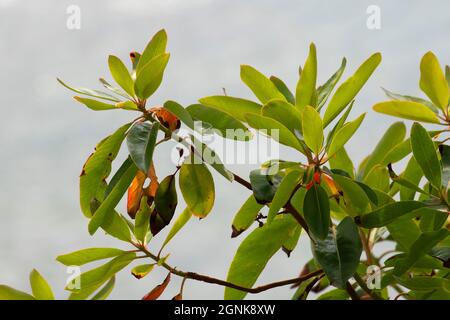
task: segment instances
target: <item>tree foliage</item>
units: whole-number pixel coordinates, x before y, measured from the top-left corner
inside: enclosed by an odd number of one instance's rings
[[[446,143],[450,124],[449,105],[450,69],[444,71],[433,53],[425,54],[420,64],[420,88],[428,99],[385,91],[389,99],[372,106],[376,112],[414,121],[408,137],[405,124],[399,121],[391,125],[370,154],[359,164],[355,164],[344,148],[365,119],[366,112],[350,120],[350,111],[357,108],[356,97],[381,62],[381,53],[373,54],[339,85],[347,64],[345,57],[336,72],[323,84],[317,84],[318,64],[315,45],[311,44],[308,57],[300,70],[297,86],[293,92],[276,76],[268,77],[251,66],[241,65],[241,78],[255,96],[256,101],[224,95],[204,97],[186,108],[169,99],[161,106],[148,106],[161,83],[170,54],[166,52],[167,35],[162,29],[150,41],[142,53],[132,52],[130,69],[116,56],[109,56],[108,65],[115,84],[99,79],[108,92],[71,86],[59,80],[67,88],[77,93],[76,101],[95,111],[124,110],[135,114],[134,120],[125,124],[100,141],[84,165],[80,178],[80,209],[88,220],[88,231],[92,236],[100,229],[118,240],[129,244],[129,250],[110,248],[88,248],[59,256],[56,260],[65,265],[83,265],[106,259],[103,264],[81,274],[79,288],[67,287],[70,299],[105,299],[114,288],[116,273],[136,262],[130,271],[138,279],[148,276],[154,268],[165,268],[169,273],[160,285],[142,294],[144,300],[158,299],[166,288],[172,275],[188,279],[223,285],[225,299],[242,299],[248,294],[290,284],[296,287],[293,299],[306,299],[311,291],[318,294],[318,299],[395,299],[401,296],[407,299],[450,299],[450,244],[448,215],[450,206],[450,147]],[[224,280],[175,269],[169,263],[165,247],[193,216],[203,219],[214,212],[215,190],[211,169],[217,171],[234,189],[247,188],[253,192],[230,222],[233,236],[243,238]],[[233,138],[247,142],[256,130],[297,151],[298,161],[270,160],[249,173],[248,179],[240,177],[228,170],[211,148],[192,135],[187,138],[176,134],[181,125],[200,133],[211,128],[227,139],[227,130],[239,130],[245,134]],[[280,249],[289,255],[301,242],[309,242],[314,258],[305,265],[298,277],[257,287],[253,286],[268,263]],[[34,269],[30,274],[31,294],[0,285],[0,299],[54,299],[52,289],[40,273]],[[153,158],[162,143],[181,143],[186,148],[179,152],[179,162],[167,176],[161,178]],[[368,266],[381,269],[380,287],[367,286]],[[127,148],[129,155],[114,174],[110,170],[120,148]],[[118,203],[127,194],[127,215],[122,213]],[[162,247],[157,249],[151,239],[165,236]],[[194,123],[201,120],[208,128],[197,128]],[[424,124],[438,125],[441,130],[432,130]],[[182,197],[187,207],[180,207],[178,201]],[[173,299],[182,299],[182,289]],[[269,215],[260,214],[266,208]]]

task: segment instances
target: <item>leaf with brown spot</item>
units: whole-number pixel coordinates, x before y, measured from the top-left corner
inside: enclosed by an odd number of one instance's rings
[[[145,173],[139,170],[128,189],[127,204],[127,211],[130,217],[134,218],[140,206],[140,202],[144,192],[142,188],[145,181],[146,177]]]
[[[171,274],[169,273],[161,284],[157,285],[155,288],[142,298],[142,300],[155,300],[159,298],[162,294],[166,288],[170,281],[170,276]]]
[[[153,113],[157,118],[160,122],[164,126],[172,131],[179,129],[181,124],[179,119],[173,114],[163,107],[159,106],[155,106],[157,107],[152,107],[149,111]]]

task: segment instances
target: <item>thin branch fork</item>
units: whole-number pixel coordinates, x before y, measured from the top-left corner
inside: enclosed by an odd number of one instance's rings
[[[271,283],[264,285],[252,288],[245,287],[229,282],[223,280],[200,274],[192,272],[186,272],[178,270],[164,262],[160,265],[171,273],[186,279],[191,279],[208,283],[215,284],[235,289],[249,293],[258,293],[274,288],[288,285],[293,284],[298,284],[313,277],[321,275],[324,272],[320,269],[305,275],[298,277],[280,281]],[[147,256],[157,262],[159,261],[158,257],[150,252],[146,247],[141,245],[135,244],[135,246]]]

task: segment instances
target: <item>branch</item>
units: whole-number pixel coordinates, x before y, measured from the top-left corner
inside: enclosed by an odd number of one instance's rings
[[[244,287],[239,285],[234,284],[223,280],[200,274],[192,272],[186,272],[178,270],[164,262],[160,265],[173,274],[187,279],[191,279],[213,284],[215,284],[243,291],[250,293],[258,293],[274,288],[291,284],[298,284],[306,280],[319,275],[324,272],[320,269],[300,277],[289,279],[271,283],[253,288]],[[150,252],[146,247],[138,244],[134,244],[137,248],[143,252],[146,256],[157,262],[159,261],[158,257]]]
[[[345,288],[347,292],[353,301],[354,300],[360,300],[360,298],[350,283],[350,282],[347,281],[345,285]]]
[[[376,293],[369,289],[364,281],[359,275],[360,274],[355,273],[353,277],[361,288],[373,299],[376,300],[385,300],[381,297]]]

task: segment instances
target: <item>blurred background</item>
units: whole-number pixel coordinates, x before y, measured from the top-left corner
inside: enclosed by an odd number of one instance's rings
[[[343,56],[347,57],[348,63],[343,79],[351,75],[358,65],[375,51],[383,52],[383,62],[357,98],[352,117],[364,112],[369,112],[358,133],[349,143],[348,150],[356,163],[369,153],[386,128],[396,120],[372,112],[370,106],[384,98],[381,86],[397,92],[419,95],[419,60],[426,51],[432,50],[443,64],[450,62],[449,19],[450,1],[372,1],[204,0],[145,0],[52,1],[0,0],[0,90],[1,94],[0,137],[1,152],[0,183],[0,282],[28,291],[28,273],[36,267],[52,285],[59,299],[68,296],[63,289],[68,275],[64,266],[54,260],[57,255],[88,247],[123,246],[119,241],[98,233],[93,237],[88,236],[87,222],[78,207],[78,178],[82,165],[98,141],[135,116],[124,111],[94,112],[75,102],[72,93],[58,84],[55,78],[59,77],[74,85],[100,89],[98,77],[109,75],[106,60],[109,54],[116,54],[125,61],[130,51],[141,51],[152,35],[162,27],[168,31],[171,57],[162,85],[149,103],[155,106],[170,98],[186,105],[196,102],[199,97],[221,93],[224,87],[229,95],[255,99],[239,78],[239,64],[250,64],[267,75],[276,74],[294,88],[297,80],[297,69],[307,56],[309,43],[314,41],[318,49],[319,83],[325,81],[338,67]],[[232,218],[249,193],[236,183],[232,185],[216,174],[216,202],[214,211],[204,221],[192,220],[167,248],[171,255],[168,262],[182,270],[202,273],[224,279],[237,247],[245,235],[230,239]],[[310,256],[308,240],[304,239],[288,259],[282,251],[273,258],[259,279],[258,284],[295,277]],[[167,273],[157,269],[144,279],[137,280],[130,275],[129,268],[120,273],[111,299],[139,299],[163,279]],[[187,299],[219,299],[223,297],[223,287],[188,280],[184,294]],[[157,153],[156,162],[160,177],[172,170],[173,164],[168,160],[171,150],[169,146]],[[294,291],[281,287],[249,298],[289,299]],[[381,29],[370,29],[367,25],[369,5],[378,5],[381,15]],[[81,15],[80,29],[69,29],[66,24],[71,15],[66,11],[72,4],[79,7]],[[174,278],[162,298],[170,298],[178,292],[180,279]],[[245,177],[257,164],[232,166],[233,170]],[[294,159],[295,152],[282,148],[281,157]],[[154,251],[159,250],[162,234],[150,244]],[[180,202],[178,212],[184,208]]]

